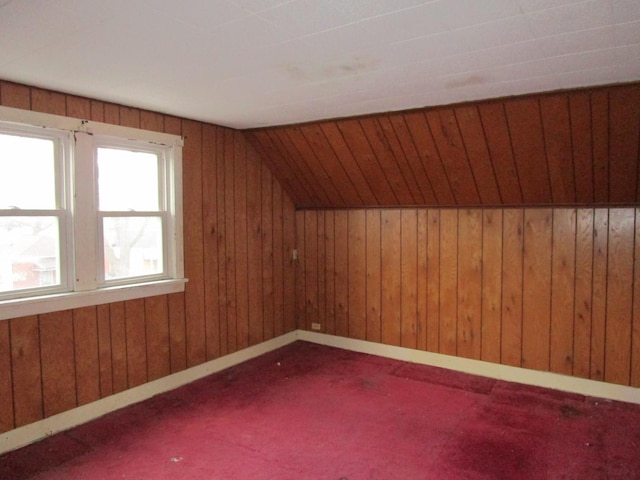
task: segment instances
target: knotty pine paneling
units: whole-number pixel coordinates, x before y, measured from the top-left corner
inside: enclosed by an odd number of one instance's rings
[[[190,367],[295,329],[295,277],[292,251],[295,246],[294,203],[289,196],[290,184],[285,180],[281,186],[242,132],[167,115],[0,81],[0,105],[78,117],[97,121],[184,135],[183,167],[185,276],[189,279],[185,292],[22,318],[0,321],[0,433]],[[307,194],[292,190],[295,201]]]
[[[427,209],[423,208],[328,210],[299,210],[297,216],[305,225],[299,228],[299,272],[308,280],[335,278],[335,283],[319,297],[314,284],[298,289],[298,303],[308,307],[300,312],[300,328],[310,329],[310,321],[318,322],[317,309],[329,312],[336,308],[335,318],[327,314],[320,328],[323,332],[388,344],[640,387],[638,350],[640,298],[637,292],[640,208],[561,208]],[[325,242],[316,241],[320,218],[333,227],[323,229]],[[330,254],[318,254],[330,244]]]
[[[554,206],[633,205],[639,201],[638,168],[640,129],[640,83],[523,96],[407,111],[248,130],[248,139],[262,154],[299,208],[326,208],[376,206],[388,207],[401,206]]]

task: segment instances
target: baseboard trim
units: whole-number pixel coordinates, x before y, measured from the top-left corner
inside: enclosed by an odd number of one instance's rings
[[[0,454],[14,450],[52,435],[98,418],[106,414],[171,390],[274,350],[298,340],[297,330],[259,344],[171,375],[144,384],[73,409],[7,432],[0,434]]]
[[[542,387],[600,398],[640,404],[640,389],[632,387],[509,366],[389,345],[301,330],[297,330],[262,343],[148,383],[16,429],[0,434],[0,454],[14,450],[52,435],[98,418],[106,414],[179,387],[282,347],[299,340],[389,358],[448,369],[501,380]]]
[[[297,335],[300,340],[404,361],[439,367],[461,372],[518,383],[542,387],[568,392],[581,394],[587,396],[640,404],[640,389],[632,387],[579,378],[555,373],[538,371],[452,356],[354,339],[329,335],[322,333],[298,330]]]

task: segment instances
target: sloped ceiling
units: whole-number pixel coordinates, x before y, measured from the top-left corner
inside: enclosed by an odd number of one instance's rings
[[[547,91],[640,80],[640,0],[179,0],[0,0],[0,78],[7,80],[237,128],[269,126]]]
[[[247,137],[269,164],[298,208],[431,205],[440,206],[593,205],[637,204],[640,199],[638,172],[640,133],[640,83],[528,96],[286,126],[248,130]]]

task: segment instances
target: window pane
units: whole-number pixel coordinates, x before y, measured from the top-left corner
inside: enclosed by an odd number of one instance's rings
[[[158,158],[156,154],[108,148],[98,148],[98,173],[99,207],[101,211],[155,211],[159,210],[158,179]]]
[[[163,259],[162,218],[158,217],[108,217],[103,219],[105,279],[106,281],[141,276],[160,274],[164,272]]]
[[[56,209],[54,144],[53,140],[26,137],[4,134],[0,134],[0,209],[16,208],[27,209]]]
[[[7,292],[56,285],[60,285],[60,262],[59,229],[57,217],[0,217],[0,292]]]

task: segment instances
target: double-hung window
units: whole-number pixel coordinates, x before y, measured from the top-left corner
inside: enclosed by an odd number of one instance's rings
[[[181,182],[181,138],[177,136],[0,107],[0,319],[180,291],[184,289],[182,250]]]

